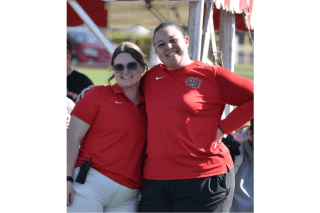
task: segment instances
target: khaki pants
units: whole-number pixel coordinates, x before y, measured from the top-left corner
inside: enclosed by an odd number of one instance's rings
[[[124,186],[118,183],[103,175],[97,171],[90,167],[85,184],[81,184],[74,181],[73,186],[75,193],[73,203],[71,206],[67,206],[67,212],[137,212],[137,208],[139,196],[139,189],[131,189]],[[74,169],[73,178],[75,181],[79,171],[79,167]]]

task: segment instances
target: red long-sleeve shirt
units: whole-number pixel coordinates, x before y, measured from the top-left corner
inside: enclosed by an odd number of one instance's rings
[[[233,163],[229,151],[222,142],[216,142],[216,136],[218,124],[225,134],[227,134],[240,127],[253,117],[253,82],[219,66],[212,66],[195,60],[194,62],[182,68],[168,71],[164,65],[158,65],[154,67],[146,73],[142,80],[142,88],[145,98],[148,121],[146,157],[144,169],[144,178],[158,180],[187,179],[206,177],[227,173],[226,166],[230,171],[233,167]],[[229,114],[226,119],[220,120],[226,103],[232,105],[239,106]]]

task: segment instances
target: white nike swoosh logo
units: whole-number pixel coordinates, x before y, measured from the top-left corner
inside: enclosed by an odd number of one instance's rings
[[[124,102],[119,102],[115,101],[116,104],[120,104]]]
[[[164,78],[164,76],[162,77],[156,77],[156,81],[157,80]]]

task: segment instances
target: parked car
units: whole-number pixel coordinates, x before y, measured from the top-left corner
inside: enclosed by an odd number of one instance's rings
[[[106,67],[110,66],[111,58],[111,54],[103,45],[90,29],[85,27],[67,27],[67,37],[72,44],[72,57],[70,62],[71,66],[93,66]],[[118,44],[110,41],[115,49]]]

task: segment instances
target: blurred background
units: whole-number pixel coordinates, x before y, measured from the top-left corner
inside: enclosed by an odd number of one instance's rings
[[[123,41],[130,41],[137,44],[142,50],[147,57],[150,68],[155,64],[159,63],[159,60],[153,49],[152,40],[153,29],[159,25],[163,21],[171,21],[183,26],[187,31],[188,27],[189,7],[189,2],[150,1],[149,3],[145,1],[131,2],[102,2],[105,15],[105,27],[99,27],[100,29],[109,40],[114,48]],[[108,51],[86,25],[83,23],[78,26],[67,27],[67,36],[73,45],[71,64],[73,68],[86,75],[92,80],[95,85],[108,85],[107,80],[111,75],[110,63],[111,57]],[[242,76],[253,80],[254,66],[254,49],[250,39],[250,35],[248,31],[236,30],[235,45],[234,53],[235,65],[234,72]],[[215,29],[215,37],[217,49],[219,52],[219,31]],[[211,43],[209,49],[208,59],[213,62],[214,60],[212,53]],[[67,4],[67,14],[75,13],[71,7]],[[254,39],[254,32],[251,32],[251,38]],[[67,15],[68,26],[70,21]],[[90,11],[87,8],[88,16]],[[77,1],[81,5],[81,0]]]

